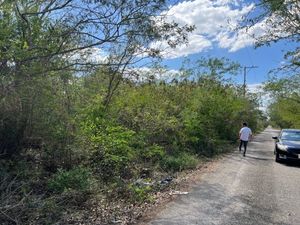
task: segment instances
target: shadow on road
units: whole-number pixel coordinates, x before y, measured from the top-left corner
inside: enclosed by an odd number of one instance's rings
[[[256,160],[269,161],[273,159],[267,158],[263,158],[250,155],[247,155],[246,158],[254,159]]]
[[[281,161],[283,162],[278,162],[281,164],[289,167],[293,167],[300,168],[300,160],[299,162],[297,161]]]
[[[272,163],[274,159],[273,154],[272,152],[261,152],[261,150],[252,150],[247,151],[247,152],[245,157],[242,156],[242,152],[236,151],[231,154],[223,157],[229,160],[237,163],[243,160],[247,162],[247,164],[256,165],[260,165],[269,166],[271,162]],[[258,153],[256,152],[260,153],[261,154],[256,154]]]

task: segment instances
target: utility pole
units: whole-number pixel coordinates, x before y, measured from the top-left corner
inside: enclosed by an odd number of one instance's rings
[[[259,68],[256,66],[246,66],[242,67],[244,68],[244,75],[243,90],[243,94],[245,97],[246,93],[246,80],[247,70],[250,71],[248,70],[255,68]]]

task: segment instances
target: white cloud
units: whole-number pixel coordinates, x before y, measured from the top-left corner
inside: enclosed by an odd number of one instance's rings
[[[180,72],[177,70],[162,68],[155,68],[145,67],[141,67],[139,68],[134,68],[128,69],[124,75],[127,78],[137,82],[144,82],[152,79],[158,81],[170,81],[175,78],[178,78]]]
[[[171,7],[167,13],[169,20],[173,20],[182,25],[187,24],[196,26],[196,30],[189,37],[189,43],[188,45],[166,51],[165,58],[174,58],[204,51],[215,46],[228,49],[230,51],[237,51],[238,49],[254,44],[254,39],[244,31],[239,32],[239,35],[232,30],[237,26],[244,16],[254,8],[254,4],[244,4],[243,1],[231,0],[195,0],[193,1],[183,1]],[[262,32],[260,26],[256,26],[251,29],[250,34],[258,32]],[[164,44],[162,45],[165,47],[168,45]]]
[[[169,48],[167,42],[158,42],[154,43],[149,47],[162,50],[162,53],[163,57],[171,59],[172,58],[176,58],[189,55],[190,54],[201,52],[206,50],[212,47],[212,43],[207,39],[203,36],[199,34],[191,34],[189,38],[189,42],[187,44],[179,46],[176,48]]]
[[[193,1],[184,1],[170,8],[168,12],[170,19],[175,21],[181,24],[187,24],[191,25],[195,24],[197,28],[195,33],[199,33],[203,35],[214,36],[223,31],[227,31],[231,28],[235,27],[244,15],[250,11],[254,6],[253,4],[244,6],[239,9],[230,3],[232,1],[224,0],[197,0]]]
[[[223,33],[220,33],[216,38],[219,47],[223,48],[227,48],[230,52],[234,52],[240,49],[245,47],[254,45],[256,38],[258,38],[266,33],[269,28],[268,27],[267,22],[268,21],[264,20],[247,29],[246,28],[242,29],[237,32],[232,32],[228,31]]]
[[[95,63],[95,64],[99,63],[104,63],[107,61],[108,55],[102,50],[98,48],[94,47],[90,48],[84,49],[83,50],[79,50],[71,54],[66,55],[70,62],[85,63]]]
[[[253,93],[257,93],[261,92],[263,88],[263,84],[261,83],[258,83],[254,84],[248,84],[247,86],[247,90],[248,88],[249,92]]]
[[[170,59],[177,58],[206,51],[213,48],[221,48],[226,49],[230,52],[234,52],[245,47],[253,46],[255,41],[254,37],[258,37],[266,33],[268,29],[267,23],[267,19],[247,29],[243,29],[235,32],[235,29],[246,15],[255,7],[254,4],[245,3],[245,0],[194,0],[190,1],[186,0],[170,7],[168,11],[162,14],[166,14],[169,21],[174,21],[182,25],[195,25],[196,27],[195,31],[188,36],[189,40],[188,44],[184,44],[175,48],[170,48],[167,42],[154,42],[149,47],[161,50],[163,57]],[[97,63],[107,59],[107,54],[96,48],[92,48],[95,50],[93,54],[88,57],[88,59],[95,59]],[[277,19],[275,18],[267,18],[270,19]]]
[[[255,42],[255,37],[260,37],[268,31],[268,20],[272,21],[277,20],[275,16],[266,19],[248,29],[235,30],[243,19],[255,6],[253,3],[245,3],[247,0],[186,0],[172,6],[171,5],[168,11],[162,14],[166,14],[169,21],[174,21],[182,25],[195,25],[196,27],[195,31],[188,36],[189,41],[188,44],[184,44],[175,48],[170,48],[167,42],[154,42],[149,47],[161,50],[163,57],[168,59],[177,58],[206,51],[213,48],[218,48],[227,49],[230,53],[249,46],[253,46]],[[104,62],[107,58],[107,54],[97,48],[93,48],[94,52],[87,57],[88,60],[93,59],[97,62]],[[281,35],[285,35],[279,32],[277,32]]]

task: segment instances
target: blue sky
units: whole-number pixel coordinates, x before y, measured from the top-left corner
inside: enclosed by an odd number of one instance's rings
[[[268,26],[263,22],[255,26],[246,32],[242,30],[237,33],[232,30],[241,21],[241,17],[245,15],[255,7],[253,1],[233,0],[195,0],[193,1],[182,1],[169,9],[170,20],[174,20],[180,24],[192,24],[196,25],[196,30],[189,37],[190,43],[186,46],[182,46],[174,50],[171,50],[165,53],[165,57],[163,63],[171,69],[175,70],[180,68],[183,58],[186,57],[195,60],[203,56],[220,57],[225,57],[237,62],[244,66],[256,66],[259,68],[251,69],[247,74],[247,83],[249,86],[262,83],[267,80],[269,71],[280,66],[284,62],[283,55],[283,50],[290,46],[286,43],[282,42],[254,49],[254,40],[251,35],[259,36],[268,30]],[[236,83],[243,83],[243,73],[236,77]],[[166,43],[159,43],[164,48]]]
[[[274,44],[268,47],[266,46],[255,49],[253,46],[246,47],[239,50],[235,52],[229,52],[225,49],[218,48],[214,48],[207,50],[207,51],[189,55],[187,57],[192,60],[196,60],[202,57],[210,56],[213,57],[225,57],[241,64],[241,66],[256,66],[258,67],[247,71],[247,84],[255,84],[262,83],[268,79],[268,72],[272,69],[278,68],[284,60],[282,50],[286,48],[286,44],[282,43],[278,44]],[[165,59],[163,62],[167,67],[176,70],[180,68],[182,63],[183,58],[181,57],[174,59]],[[243,83],[243,71],[241,71],[241,74],[236,76],[235,79],[237,83]]]

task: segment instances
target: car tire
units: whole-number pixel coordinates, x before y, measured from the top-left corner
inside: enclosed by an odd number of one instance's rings
[[[279,156],[279,153],[277,152],[275,152],[275,160],[276,162],[280,162],[281,160]]]

